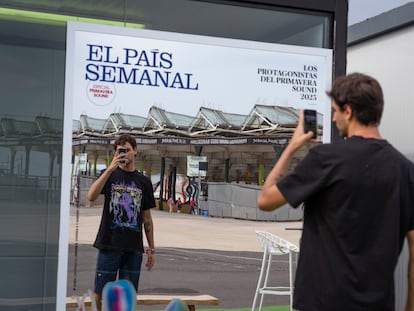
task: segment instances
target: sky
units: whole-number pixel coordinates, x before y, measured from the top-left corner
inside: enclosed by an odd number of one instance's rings
[[[413,0],[353,0],[349,0],[348,24],[351,25],[365,20],[371,17],[375,16],[393,9],[394,8],[398,7],[410,2],[413,2]]]

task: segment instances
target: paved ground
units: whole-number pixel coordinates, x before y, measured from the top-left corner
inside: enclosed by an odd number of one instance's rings
[[[185,294],[196,293],[209,294],[220,298],[220,308],[234,308],[251,306],[260,268],[262,251],[254,230],[265,230],[280,236],[295,244],[299,243],[302,222],[266,222],[199,216],[184,214],[171,213],[155,210],[152,213],[154,219],[156,251],[156,266],[150,271],[142,270],[139,292],[144,293],[180,293]],[[81,295],[93,286],[93,280],[95,265],[96,250],[91,246],[95,237],[100,220],[101,208],[88,208],[82,207],[78,209],[71,207],[71,218],[70,247],[68,274],[68,296]],[[288,279],[287,268],[287,257],[282,256],[272,265],[272,281],[278,284],[285,284]],[[289,303],[288,298],[279,296],[265,296],[264,305],[285,305]],[[140,309],[157,310],[162,308],[146,307],[140,306]]]

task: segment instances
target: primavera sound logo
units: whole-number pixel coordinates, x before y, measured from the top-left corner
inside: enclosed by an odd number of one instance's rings
[[[108,105],[115,99],[116,95],[116,89],[113,83],[91,81],[87,86],[87,95],[90,101],[94,104],[98,106],[106,106]]]

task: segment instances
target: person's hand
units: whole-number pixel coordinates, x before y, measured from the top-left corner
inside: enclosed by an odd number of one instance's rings
[[[110,164],[107,169],[111,172],[112,172],[122,163],[126,163],[123,161],[128,161],[125,154],[120,154],[117,152],[116,152]]]
[[[148,251],[146,252],[147,258],[146,266],[147,270],[151,270],[154,265],[155,261],[155,259],[154,252],[152,251]]]

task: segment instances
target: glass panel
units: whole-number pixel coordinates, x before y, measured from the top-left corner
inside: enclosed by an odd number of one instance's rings
[[[131,127],[131,128],[135,127],[136,128],[140,128],[145,124],[146,118],[138,116],[122,114],[119,114],[119,116],[122,120],[125,125]]]
[[[329,16],[316,13],[312,15],[308,12],[288,11],[278,10],[274,7],[258,8],[229,5],[198,1],[178,0],[172,1],[155,0],[151,1],[131,1],[127,2],[126,19],[130,22],[141,23],[148,29],[230,38],[264,42],[327,48],[331,48],[329,40]]]
[[[217,112],[218,111],[212,110],[203,109],[203,112],[207,118],[212,124],[217,125],[226,126],[227,124],[227,122],[221,118]]]
[[[64,65],[65,51],[40,47],[42,41],[35,37],[41,27],[44,33],[48,33],[48,27],[22,23],[0,21],[1,42],[9,42],[0,46],[0,91],[2,95],[0,117],[0,204],[0,273],[2,277],[2,284],[0,310],[54,310],[56,293],[59,227],[60,193],[63,105]],[[50,40],[55,31],[48,34]],[[59,35],[64,36],[63,28]]]
[[[65,15],[75,21],[76,17],[101,19],[100,23],[105,23],[104,19],[120,22],[129,27],[140,27],[149,29],[239,39],[265,42],[328,48],[332,48],[329,35],[332,29],[330,14],[324,14],[313,11],[312,13],[298,10],[279,9],[275,6],[259,8],[221,4],[201,1],[176,0],[172,1],[159,0],[145,1],[99,1],[61,1],[57,2],[52,0],[33,1],[15,0],[12,6],[9,2],[7,7],[24,8],[29,10],[60,14]],[[52,28],[46,33],[40,28],[35,28],[26,35],[29,39],[33,37],[38,37],[47,42],[50,34],[56,38],[54,33],[59,32],[59,28]],[[50,21],[63,28],[64,20],[55,19]],[[59,37],[58,42],[64,47],[64,37]],[[100,22],[95,19],[88,22]]]
[[[83,121],[84,130],[86,131],[95,132],[102,132],[103,129],[105,124],[106,120],[103,119],[99,119],[86,116],[82,116],[81,122]]]
[[[297,110],[292,108],[286,108],[275,106],[263,106],[257,105],[256,108],[257,112],[262,116],[266,116],[266,119],[270,122],[274,124],[291,124],[292,126],[296,126],[299,114]]]
[[[227,120],[231,123],[231,126],[235,126],[238,127],[243,123],[246,118],[246,116],[244,115],[240,115],[227,113],[223,113],[223,114]]]
[[[165,111],[165,114],[168,119],[169,122],[176,126],[183,127],[185,128],[189,126],[193,120],[193,117],[189,116],[186,116],[181,114],[177,114]]]

